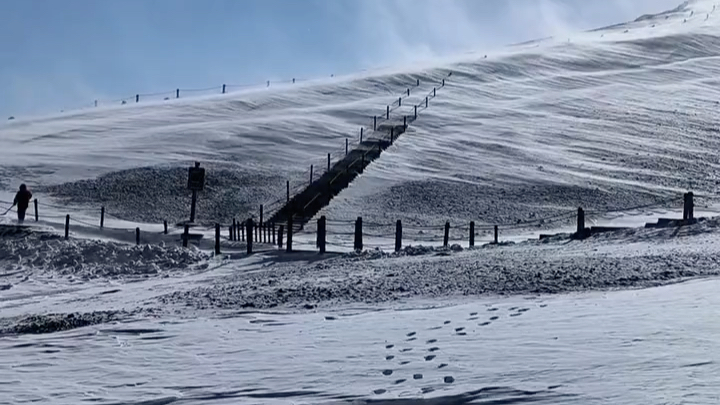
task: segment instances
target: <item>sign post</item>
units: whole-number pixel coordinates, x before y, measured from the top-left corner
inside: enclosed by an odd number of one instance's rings
[[[195,166],[189,168],[188,187],[192,192],[191,212],[190,217],[190,222],[193,223],[195,219],[197,196],[198,191],[202,191],[204,187],[205,172],[205,168],[200,168],[200,163],[195,161]]]

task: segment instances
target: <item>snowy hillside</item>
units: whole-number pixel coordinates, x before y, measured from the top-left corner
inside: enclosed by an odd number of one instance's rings
[[[19,181],[25,181],[43,197],[50,195],[72,205],[82,204],[95,212],[101,203],[122,219],[156,223],[185,218],[189,198],[184,188],[186,166],[197,159],[209,168],[208,190],[200,199],[199,219],[212,222],[256,214],[260,204],[283,198],[288,178],[295,189],[307,181],[310,163],[322,169],[328,152],[336,159],[344,153],[345,139],[357,143],[361,125],[366,127],[409,87],[413,92],[406,105],[416,104],[451,71],[448,84],[408,132],[322,213],[341,221],[363,215],[370,221],[390,223],[399,218],[422,224],[482,222],[489,224],[513,224],[566,214],[579,206],[599,212],[663,203],[675,199],[668,207],[676,208],[681,191],[711,194],[717,189],[718,167],[715,115],[720,97],[718,89],[719,21],[712,1],[694,1],[669,12],[574,36],[532,42],[413,71],[331,79],[305,84],[277,86],[231,94],[84,110],[38,119],[17,120],[0,127],[2,169],[6,201]],[[410,107],[393,111],[392,120],[411,113]],[[92,181],[60,185],[85,178]]]

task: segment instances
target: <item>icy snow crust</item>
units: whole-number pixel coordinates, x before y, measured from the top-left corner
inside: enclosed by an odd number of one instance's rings
[[[492,53],[410,70],[259,89],[220,96],[85,110],[36,119],[17,119],[0,127],[3,184],[0,200],[11,200],[17,182],[26,181],[44,203],[40,227],[2,235],[0,242],[3,292],[7,302],[52,291],[57,283],[90,283],[167,280],[162,293],[144,291],[146,302],[110,301],[96,308],[110,311],[136,307],[181,310],[268,308],[284,307],[302,309],[344,302],[386,302],[411,297],[558,292],[621,287],[642,287],[690,277],[716,274],[715,260],[704,250],[692,249],[698,239],[709,252],[716,248],[705,236],[718,231],[714,219],[679,231],[636,230],[599,236],[584,242],[555,239],[466,251],[409,248],[399,255],[372,252],[328,257],[272,254],[239,260],[177,247],[177,234],[166,239],[173,244],[133,247],[134,239],[105,234],[102,240],[83,240],[105,232],[73,224],[73,237],[69,242],[56,237],[66,213],[96,222],[100,205],[129,229],[151,227],[152,241],[158,241],[159,222],[185,219],[189,197],[184,180],[187,166],[199,159],[208,170],[207,190],[200,194],[199,219],[207,223],[253,214],[253,206],[284,196],[285,179],[292,179],[294,187],[308,180],[306,169],[312,162],[320,173],[328,152],[336,159],[343,154],[346,136],[356,143],[358,133],[410,86],[413,95],[403,104],[412,106],[451,72],[447,84],[407,132],[320,214],[329,216],[331,234],[347,232],[348,222],[361,214],[368,223],[391,227],[398,218],[436,234],[446,219],[453,222],[453,241],[468,238],[464,228],[471,219],[482,225],[503,224],[504,240],[527,228],[567,231],[578,205],[593,213],[587,221],[602,224],[605,212],[651,206],[627,214],[655,214],[659,206],[681,213],[680,195],[689,189],[702,196],[701,203],[711,208],[717,187],[719,142],[714,118],[717,110],[720,39],[712,2],[694,2],[671,12],[565,39],[535,41]],[[420,245],[430,238],[408,227],[404,244]],[[411,110],[394,110],[393,120]]]

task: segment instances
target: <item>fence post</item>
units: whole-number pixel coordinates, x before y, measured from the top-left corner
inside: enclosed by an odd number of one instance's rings
[[[395,245],[395,252],[399,252],[401,250],[402,246],[402,224],[401,220],[397,220],[396,224]]]
[[[683,216],[683,220],[689,220],[693,219],[694,215],[694,203],[693,198],[694,196],[692,192],[684,193],[684,203]]]
[[[241,237],[241,241],[245,241],[246,240],[245,236],[246,228],[246,224],[244,223],[238,223],[238,225],[240,229]]]
[[[136,103],[140,102],[139,101],[139,94],[137,94],[136,97]]]
[[[226,92],[226,84],[223,84],[222,87],[222,94],[225,94]]]
[[[272,244],[274,245],[276,242],[276,230],[274,221],[271,225],[272,229]]]
[[[406,129],[407,125],[407,115],[404,115],[403,118],[403,125]]]
[[[448,246],[449,242],[449,235],[450,225],[449,221],[447,221],[444,228],[444,233],[443,246],[446,247]]]
[[[234,227],[233,225],[229,225],[228,228],[228,240],[232,242],[233,241],[234,241],[233,237],[234,231]]]
[[[446,86],[445,85],[445,79],[442,79],[442,87]]]
[[[398,101],[398,105],[399,107],[402,106],[402,97],[399,97]]]
[[[70,214],[66,215],[65,226],[65,236],[64,234],[65,239],[68,239],[69,237],[69,230]]]
[[[286,249],[287,253],[292,252],[292,245],[293,223],[293,218],[291,213],[288,218],[287,225],[287,236]]]
[[[584,232],[585,228],[585,215],[584,210],[580,207],[578,208],[577,225],[577,232],[578,236],[582,236]]]
[[[331,171],[330,170],[331,164],[331,155],[329,152],[327,155],[327,172]]]
[[[348,153],[348,148],[349,144],[348,140],[346,137],[345,148],[345,153],[346,157]]]
[[[425,108],[428,108],[429,102],[429,97],[426,97],[425,102]]]
[[[326,216],[322,216],[318,221],[317,230],[317,238],[318,238],[317,242],[320,253],[323,254],[326,252]]]
[[[433,88],[433,97],[436,97],[436,88]]]
[[[414,119],[417,119],[417,105],[415,105],[414,108]]]
[[[360,143],[364,142],[363,141],[363,136],[364,128],[361,128],[360,131]]]
[[[407,91],[407,96],[410,96],[410,88],[408,88]]]
[[[291,201],[290,200],[290,184],[289,180],[286,181],[287,195],[287,202]]]
[[[184,227],[183,240],[183,247],[187,247],[188,246],[189,234],[189,225],[186,224]]]
[[[355,225],[354,246],[354,250],[358,251],[362,251],[363,250],[363,246],[362,223],[362,217],[358,217],[356,220]]]
[[[694,219],[694,196],[693,192],[689,192],[688,194],[689,208],[689,219]]]
[[[263,204],[260,205],[259,220],[259,224],[261,227],[264,222],[263,221],[263,213],[264,209]],[[259,242],[259,239],[258,240]]]
[[[313,167],[314,167],[311,163],[310,170],[310,183],[308,184],[312,184],[313,180]]]
[[[373,129],[374,131],[377,130],[377,116],[374,116],[373,119],[374,120],[373,125]]]
[[[38,206],[38,202],[37,198],[35,199],[34,200],[34,207],[35,221],[38,222],[39,220]]]
[[[475,222],[471,220],[470,225],[469,243],[469,247],[474,247],[475,243]]]
[[[100,224],[100,228],[103,228],[104,226],[104,222],[105,210],[104,206],[101,206],[101,211]]]
[[[246,226],[247,241],[246,246],[247,244],[247,253],[248,255],[252,254],[253,250],[253,228],[254,226],[252,218],[250,218],[246,221],[245,228]]]
[[[176,89],[176,99],[179,98],[180,94],[180,89]]]
[[[237,223],[235,218],[233,218],[232,230],[231,235],[231,240],[233,241],[237,241]]]
[[[163,222],[164,230],[164,234],[166,234],[166,236],[168,232],[167,221],[168,220],[164,220]]]
[[[265,232],[265,243],[269,243],[270,241],[270,231],[269,227],[267,223],[264,223],[263,225]]]
[[[494,228],[494,243],[497,244],[499,243],[499,229],[498,225],[495,225]]]
[[[218,255],[220,254],[220,236],[221,238],[220,231],[220,224],[216,222],[215,229],[215,254]]]
[[[281,249],[283,248],[283,241],[284,225],[280,225],[278,231],[278,248]]]
[[[136,227],[136,245],[139,245],[140,243],[140,228],[138,227]]]
[[[417,83],[416,86],[420,86],[420,79],[417,79]]]
[[[386,109],[386,119],[388,119],[389,121],[390,111],[390,106],[387,106]]]

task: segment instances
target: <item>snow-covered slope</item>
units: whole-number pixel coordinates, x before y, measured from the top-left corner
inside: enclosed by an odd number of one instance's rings
[[[335,158],[344,153],[345,139],[357,142],[359,130],[420,79],[421,86],[393,116],[405,114],[449,72],[453,72],[446,85],[405,135],[322,213],[332,218],[347,219],[362,215],[373,221],[415,220],[420,223],[459,222],[516,223],[562,214],[581,206],[600,212],[676,200],[686,189],[709,194],[715,191],[718,174],[716,113],[720,94],[717,90],[720,54],[720,16],[713,2],[698,0],[661,14],[641,17],[636,21],[563,38],[535,41],[427,67],[247,91],[226,95],[77,111],[39,119],[22,119],[0,126],[0,157],[5,201],[20,180],[28,183],[43,195],[49,193],[96,209],[102,202],[122,218],[155,222],[163,218],[174,220],[185,216],[188,196],[184,189],[185,166],[197,159],[209,167],[208,190],[201,198],[200,219],[215,221],[256,212],[258,205],[284,196],[286,178],[296,186],[307,180],[309,164],[322,169],[328,152]],[[59,186],[82,178],[92,181]]]

